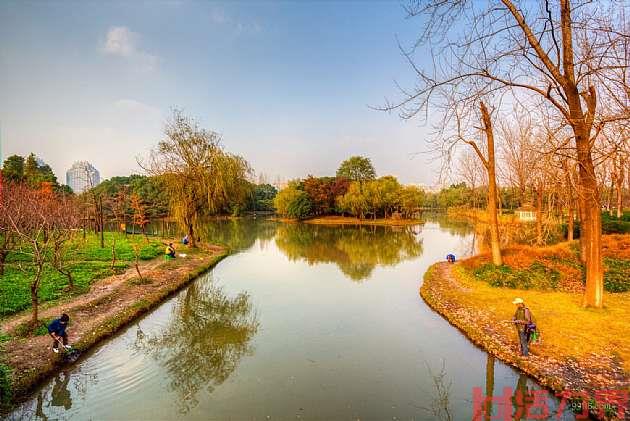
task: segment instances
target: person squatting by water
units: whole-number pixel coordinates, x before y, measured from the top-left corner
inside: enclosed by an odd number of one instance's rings
[[[521,355],[524,356],[528,356],[529,352],[529,344],[530,338],[535,329],[535,325],[534,325],[531,312],[525,305],[523,299],[519,298],[514,298],[513,304],[517,306],[516,311],[512,320],[516,327],[519,339]]]
[[[172,258],[175,258],[175,249],[173,245],[173,243],[169,243],[165,250],[165,255]]]
[[[66,330],[69,320],[69,315],[63,313],[60,318],[52,321],[48,326],[48,330],[49,334],[53,339],[52,350],[56,353],[60,352],[59,351],[58,347],[61,342],[65,348],[69,350],[71,347],[68,343],[67,335]]]
[[[451,253],[449,253],[446,257],[447,262],[452,263],[456,262],[455,261],[455,255]]]

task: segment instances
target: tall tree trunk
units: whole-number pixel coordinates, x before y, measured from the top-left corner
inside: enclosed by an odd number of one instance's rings
[[[489,183],[487,208],[490,221],[490,230],[491,242],[492,260],[494,265],[499,266],[503,264],[500,246],[499,228],[497,210],[497,191],[496,176],[495,153],[495,149],[492,122],[488,110],[482,101],[480,105],[484,129],[487,139],[488,158],[487,161],[488,179]]]
[[[623,183],[625,176],[625,160],[620,159],[618,170],[616,172],[615,187],[616,185],[616,215],[618,219],[621,219],[623,215]]]
[[[578,196],[582,197],[583,207],[583,219],[581,223],[581,240],[585,254],[584,259],[586,267],[586,286],[584,298],[584,305],[600,308],[603,304],[603,276],[601,232],[601,209],[596,176],[590,150],[589,134],[579,128],[576,132],[576,142],[578,154],[579,168],[579,187]]]
[[[105,247],[104,240],[104,222],[103,209],[102,196],[99,196],[99,215],[100,235],[100,247],[103,248]]]
[[[562,63],[563,73],[560,78],[568,107],[569,123],[573,129],[579,167],[578,186],[578,197],[581,209],[581,242],[586,269],[586,284],[583,305],[599,308],[603,306],[603,277],[601,231],[601,204],[591,151],[591,132],[596,112],[597,100],[596,91],[592,84],[585,92],[579,92],[576,83],[572,29],[571,4],[570,0],[560,0],[560,13],[562,44]],[[583,111],[582,100],[586,106],[586,112]]]
[[[572,203],[569,203],[568,212],[567,237],[567,241],[573,241],[574,239],[574,211]]]
[[[536,231],[537,237],[536,241],[537,245],[543,245],[543,232],[542,227],[543,211],[542,206],[543,208],[543,185],[542,180],[538,180],[536,188]]]
[[[607,197],[608,197],[607,202],[607,209],[609,213],[609,216],[613,216],[613,208],[612,204],[614,192],[614,187],[615,181],[614,183],[614,178],[611,177],[611,182]]]
[[[487,354],[486,371],[486,380],[485,384],[486,388],[485,394],[486,398],[486,407],[484,412],[485,414],[484,420],[488,421],[492,419],[492,408],[494,388],[494,365],[495,361],[493,356],[489,353]]]
[[[3,276],[4,274],[5,266],[5,262],[8,255],[8,250],[2,250],[0,253],[0,276]]]
[[[41,277],[42,267],[38,266],[36,270],[35,277],[31,283],[30,287],[31,297],[31,309],[32,307],[31,316],[31,327],[34,331],[38,324],[38,295],[39,285]]]
[[[193,248],[197,247],[196,246],[196,241],[194,235],[193,225],[194,224],[190,223],[188,225],[188,235],[190,243],[190,247]]]

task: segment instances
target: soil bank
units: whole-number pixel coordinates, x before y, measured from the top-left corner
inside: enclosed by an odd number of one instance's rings
[[[518,290],[491,287],[484,282],[463,278],[458,264],[438,263],[428,269],[419,292],[427,304],[468,337],[471,341],[499,359],[519,369],[534,378],[542,385],[557,393],[569,391],[582,391],[594,398],[599,391],[621,391],[627,393],[630,388],[630,380],[623,361],[613,349],[618,345],[627,347],[628,337],[611,339],[609,351],[596,350],[592,352],[560,353],[551,338],[546,343],[545,336],[552,334],[545,330],[544,318],[550,317],[546,311],[552,311],[557,319],[571,316],[558,309],[571,306],[580,307],[581,295],[577,294]],[[522,297],[537,318],[537,323],[542,333],[542,344],[530,346],[530,356],[526,358],[519,355],[517,337],[514,326],[508,322],[514,311],[511,301],[517,296]],[[575,350],[579,347],[588,348],[588,344],[580,343],[581,339],[573,336],[575,332],[568,331],[571,323],[567,321],[563,341],[574,341]],[[611,307],[624,304],[611,294],[606,296],[611,302]],[[592,416],[601,419],[617,419],[604,417],[597,411]]]
[[[210,269],[229,253],[226,249],[215,246],[201,245],[197,250],[186,250],[186,255],[170,260],[165,260],[163,256],[140,264],[141,279],[133,266],[122,274],[102,279],[93,284],[89,292],[65,302],[43,308],[40,312],[40,319],[50,319],[66,312],[70,317],[70,324],[67,330],[69,342],[77,349],[84,352],[102,340],[111,336],[127,324],[156,306],[204,272]],[[9,404],[14,404],[22,400],[41,382],[53,374],[64,365],[62,353],[56,354],[51,351],[52,340],[48,335],[20,337],[18,333],[31,318],[28,311],[3,320],[1,332],[11,335],[9,340],[0,344],[0,362],[9,367]]]

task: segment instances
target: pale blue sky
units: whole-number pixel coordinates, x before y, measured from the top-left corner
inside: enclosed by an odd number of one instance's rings
[[[222,3],[175,1],[95,2],[27,2],[6,0],[0,3],[0,124],[2,128],[2,155],[36,153],[52,166],[62,182],[67,168],[76,160],[89,160],[107,178],[139,171],[135,156],[146,156],[161,136],[161,126],[171,107],[181,107],[208,128],[222,133],[226,149],[243,155],[258,173],[265,173],[272,182],[279,176],[286,179],[308,175],[331,175],[343,159],[355,153],[371,157],[379,175],[393,174],[405,182],[432,184],[436,179],[425,154],[411,159],[413,153],[423,150],[430,129],[369,108],[396,94],[394,79],[410,87],[414,76],[397,49],[396,36],[409,44],[419,31],[419,22],[406,20],[400,2],[232,2]]]

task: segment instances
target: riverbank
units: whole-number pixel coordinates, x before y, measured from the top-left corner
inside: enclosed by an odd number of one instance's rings
[[[627,324],[630,319],[630,293],[605,293],[606,308],[601,310],[586,309],[581,306],[582,298],[581,293],[550,291],[524,290],[492,287],[486,282],[475,278],[465,267],[465,263],[454,264],[438,263],[428,269],[419,293],[427,304],[460,330],[474,343],[496,357],[533,377],[541,384],[558,393],[566,391],[585,391],[590,399],[605,391],[619,391],[627,393],[630,388],[630,339],[627,334]],[[511,302],[515,297],[522,297],[534,315],[542,337],[541,343],[532,345],[530,357],[522,358],[518,352],[518,342],[514,327],[505,321],[512,318],[515,309]]]
[[[58,316],[62,313],[69,314],[71,321],[68,330],[69,342],[78,350],[85,351],[104,339],[114,334],[120,329],[161,302],[205,271],[212,267],[228,254],[226,249],[214,246],[203,245],[198,250],[186,250],[186,256],[180,256],[173,260],[164,260],[163,256],[144,262],[140,266],[141,278],[134,268],[127,269],[124,273],[99,280],[92,285],[89,292],[64,302],[49,306],[40,311],[40,319],[47,320]],[[62,355],[53,353],[50,348],[51,340],[44,329],[39,330],[40,335],[32,336],[24,336],[23,331],[30,318],[30,313],[25,312],[3,320],[2,330],[0,332],[0,392],[4,402],[15,403],[22,399],[42,381],[64,365]]]
[[[415,225],[423,223],[421,220],[411,219],[397,219],[389,218],[385,219],[381,218],[377,219],[361,219],[353,217],[333,216],[325,216],[308,219],[301,222],[311,224],[334,225],[367,225],[390,226],[398,226]]]

